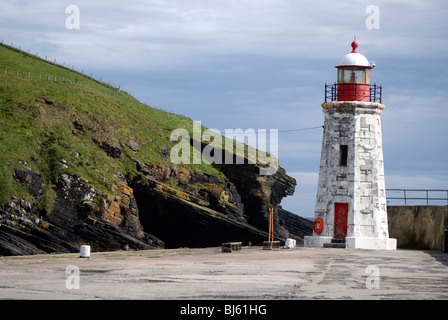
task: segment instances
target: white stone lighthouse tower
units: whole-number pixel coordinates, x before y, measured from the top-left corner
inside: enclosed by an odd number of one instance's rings
[[[381,102],[381,86],[370,85],[370,71],[374,66],[361,54],[357,52],[358,42],[352,41],[352,52],[344,56],[337,68],[338,70],[337,83],[325,87],[325,101],[322,105],[325,117],[319,176],[313,231],[313,236],[305,237],[304,246],[315,247],[324,247],[339,246],[351,248],[396,250],[396,239],[389,239],[383,160],[381,124],[380,116],[385,106]]]

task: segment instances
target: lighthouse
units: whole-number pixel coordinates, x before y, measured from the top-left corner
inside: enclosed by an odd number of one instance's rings
[[[381,123],[380,117],[385,107],[382,103],[382,86],[370,85],[370,72],[375,66],[374,62],[370,63],[366,57],[357,51],[358,45],[356,40],[351,43],[352,51],[343,57],[337,68],[337,82],[331,85],[325,85],[325,101],[322,106],[325,117],[314,222],[313,223],[313,235],[304,238],[304,247],[344,247],[351,248],[392,250],[396,249],[396,239],[389,239],[384,171]]]

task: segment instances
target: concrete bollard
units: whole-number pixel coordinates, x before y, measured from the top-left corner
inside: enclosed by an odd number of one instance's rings
[[[295,247],[296,245],[296,240],[294,239],[293,239],[290,238],[286,239],[285,243],[284,248],[289,249],[291,249]]]
[[[81,245],[80,250],[80,258],[90,258],[90,246],[86,245]]]

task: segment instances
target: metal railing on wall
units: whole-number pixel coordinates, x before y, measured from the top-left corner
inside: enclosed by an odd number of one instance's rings
[[[438,189],[386,189],[386,196],[388,204],[391,205],[395,204],[398,205],[402,204],[407,205],[448,205],[448,190]]]

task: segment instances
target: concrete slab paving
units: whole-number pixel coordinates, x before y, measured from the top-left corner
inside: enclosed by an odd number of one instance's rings
[[[220,248],[155,250],[145,251],[127,251],[92,253],[90,259],[80,259],[78,254],[44,255],[8,257],[0,257],[0,299],[79,300],[104,299],[197,300],[238,299],[271,300],[334,299],[398,299],[402,300],[417,299],[448,300],[448,254],[438,252],[409,250],[381,251],[352,249],[306,248],[263,250],[259,247],[245,247],[240,252],[222,253]]]

